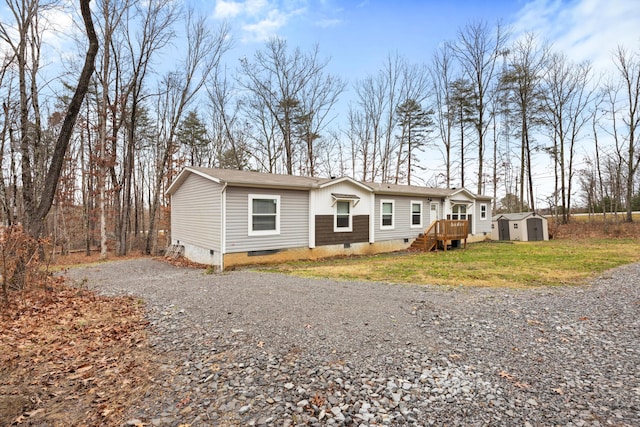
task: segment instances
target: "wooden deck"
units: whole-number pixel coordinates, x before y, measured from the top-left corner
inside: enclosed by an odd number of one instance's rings
[[[412,244],[410,249],[425,251],[425,252],[440,249],[447,250],[447,246],[453,242],[451,241],[458,240],[464,244],[463,248],[466,248],[469,226],[468,220],[438,220],[433,222],[425,232],[420,234],[416,240]]]

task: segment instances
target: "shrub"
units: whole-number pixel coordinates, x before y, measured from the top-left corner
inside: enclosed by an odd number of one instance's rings
[[[40,255],[43,251],[44,241],[40,239],[35,239],[26,233],[23,229],[21,225],[13,225],[8,227],[0,227],[0,274],[2,285],[2,296],[5,304],[9,304],[9,291],[14,290],[22,290],[31,285],[35,286],[39,283],[43,283],[46,278],[46,274],[40,270]]]

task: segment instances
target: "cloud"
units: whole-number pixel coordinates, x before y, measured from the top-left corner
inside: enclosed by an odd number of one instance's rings
[[[323,19],[316,22],[315,25],[321,28],[327,28],[334,27],[344,22],[340,19]]]
[[[267,17],[256,23],[243,25],[242,28],[247,34],[245,34],[244,41],[265,41],[275,34],[276,34],[279,29],[285,25],[287,21],[287,17],[278,10],[271,10]]]
[[[567,54],[570,58],[577,62],[590,60],[598,71],[610,69],[612,65],[611,56],[619,44],[634,49],[640,44],[640,34],[637,29],[640,28],[640,12],[635,4],[626,0],[579,0],[570,2],[558,0],[532,0],[521,9],[514,24],[515,35],[527,31],[532,31],[548,39],[556,49]]]
[[[246,13],[250,16],[258,16],[265,12],[269,10],[272,6],[270,6],[267,0],[247,0],[245,3],[245,9]]]
[[[243,4],[235,1],[231,1],[217,0],[214,11],[214,17],[217,19],[226,19],[233,18],[239,15],[243,12]]]
[[[217,0],[214,11],[214,18],[221,19],[233,20],[242,32],[240,39],[245,43],[252,42],[262,42],[277,34],[282,28],[288,24],[293,17],[306,13],[305,1],[295,0],[253,0],[237,1]]]

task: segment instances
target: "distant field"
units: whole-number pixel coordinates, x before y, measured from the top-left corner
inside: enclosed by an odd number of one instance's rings
[[[472,244],[466,249],[425,253],[397,253],[365,257],[342,258],[316,262],[295,262],[266,267],[265,269],[307,277],[319,277],[346,280],[359,280],[396,283],[405,283],[459,286],[514,287],[569,285],[579,284],[607,270],[621,265],[640,261],[640,238],[621,239],[566,239],[543,242],[487,242]]]
[[[570,220],[578,222],[603,222],[606,218],[606,220],[611,222],[620,221],[624,221],[626,218],[626,212],[620,212],[618,213],[608,213],[604,215],[600,213],[591,215],[587,214],[572,214]],[[640,222],[640,212],[633,212],[632,215],[633,221]],[[553,216],[547,216],[550,220]]]

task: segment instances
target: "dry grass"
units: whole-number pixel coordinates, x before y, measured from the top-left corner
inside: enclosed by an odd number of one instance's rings
[[[580,284],[609,269],[632,262],[640,262],[640,227],[634,224],[618,224],[614,230],[606,230],[600,226],[600,232],[581,225],[561,226],[555,232],[571,237],[543,242],[486,242],[469,245],[467,249],[443,252],[421,253],[404,252],[366,257],[339,258],[317,262],[292,262],[268,268],[274,270],[307,277],[328,277],[343,280],[359,280],[400,283],[428,284],[454,286],[519,287],[566,285]],[[618,236],[633,236],[613,239],[604,237],[613,231]],[[599,236],[592,238],[576,238],[585,234]]]

